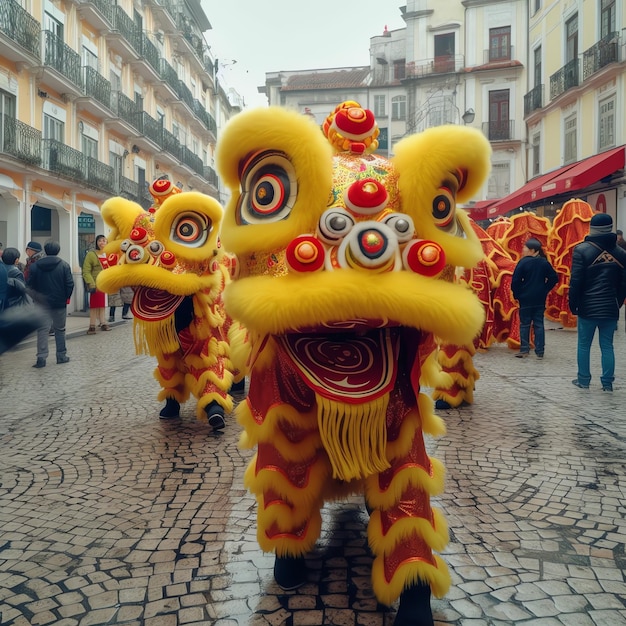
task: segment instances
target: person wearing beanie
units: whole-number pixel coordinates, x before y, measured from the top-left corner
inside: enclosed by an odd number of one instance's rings
[[[544,320],[546,299],[549,293],[558,282],[558,275],[546,257],[540,241],[535,238],[530,238],[525,242],[522,252],[522,257],[516,266],[512,277],[511,288],[514,297],[519,303],[520,333],[520,351],[515,356],[522,359],[530,355],[530,333],[532,325],[534,335],[534,346],[536,357],[543,360],[545,348],[545,333]]]
[[[46,256],[42,246],[39,242],[33,241],[28,241],[25,251],[27,256],[26,264],[24,270],[24,277],[27,282],[30,273],[30,269],[33,263],[42,258]]]
[[[56,364],[63,364],[70,361],[66,349],[66,330],[67,304],[74,290],[74,282],[70,265],[59,257],[60,245],[55,241],[47,241],[44,247],[46,256],[32,265],[27,285],[34,291],[34,299],[42,304],[45,308],[47,315],[46,325],[39,328],[37,332],[37,359],[33,367],[42,368],[46,366],[46,360],[49,353],[48,334],[51,325],[54,330],[56,349]]]
[[[613,342],[619,316],[619,311],[626,297],[626,251],[617,245],[617,235],[612,232],[613,221],[610,215],[604,213],[594,214],[590,222],[590,231],[583,241],[574,248],[569,289],[569,306],[572,313],[578,316],[577,325],[578,332],[577,353],[578,374],[571,384],[582,389],[588,389],[592,378],[590,370],[590,351],[592,342],[597,328],[601,353],[602,373],[600,377],[603,391],[613,392],[615,361]]]

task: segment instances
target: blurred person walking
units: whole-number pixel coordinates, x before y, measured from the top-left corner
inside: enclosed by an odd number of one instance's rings
[[[57,364],[67,363],[70,359],[66,352],[66,330],[67,304],[75,288],[70,265],[57,256],[60,250],[60,245],[54,241],[48,241],[44,246],[45,256],[31,266],[27,284],[34,292],[33,297],[45,307],[48,318],[45,326],[39,328],[37,332],[37,361],[33,367],[42,368],[46,366],[46,360],[49,353],[48,340],[48,334],[51,318],[55,339]]]
[[[99,273],[106,267],[108,267],[107,256],[104,249],[108,242],[107,238],[103,235],[98,235],[95,240],[95,249],[89,250],[86,255],[82,267],[82,275],[87,289],[90,294],[89,304],[90,314],[90,323],[87,334],[92,335],[96,333],[96,325],[99,325],[102,331],[110,331],[111,329],[107,322],[105,317],[106,301],[106,293],[97,290],[96,285],[96,279]]]
[[[593,216],[590,222],[590,231],[583,241],[574,248],[569,289],[569,306],[572,313],[578,316],[577,324],[578,328],[577,358],[578,374],[571,384],[582,389],[588,389],[592,378],[590,370],[590,351],[596,329],[598,333],[601,356],[602,373],[600,377],[603,391],[613,392],[615,361],[613,341],[620,309],[626,297],[626,251],[617,245],[617,234],[612,232],[613,223],[612,216],[601,213]]]

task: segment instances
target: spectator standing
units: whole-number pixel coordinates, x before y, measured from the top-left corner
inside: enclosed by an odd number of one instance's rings
[[[98,235],[95,240],[95,249],[89,250],[86,255],[83,263],[82,272],[83,279],[90,294],[89,306],[90,310],[90,323],[87,334],[92,335],[96,333],[96,325],[98,324],[103,332],[112,330],[105,320],[106,294],[96,289],[96,279],[101,270],[108,266],[107,257],[104,248],[108,242],[107,238],[103,235]]]
[[[109,314],[108,322],[111,323],[115,322],[115,316],[116,308],[123,307],[123,300],[120,291],[112,294],[108,294],[108,298]]]
[[[66,330],[67,304],[73,292],[74,282],[69,264],[57,256],[60,250],[60,245],[54,241],[47,241],[44,247],[46,256],[31,266],[27,284],[38,296],[42,304],[46,306],[48,315],[51,319],[55,338],[57,364],[67,363],[70,359],[66,353]],[[37,361],[33,367],[44,368],[49,351],[48,344],[48,331],[50,327],[50,319],[45,326],[37,330]]]
[[[617,245],[617,234],[612,232],[613,222],[611,215],[601,213],[593,216],[590,223],[590,231],[583,241],[574,248],[569,292],[569,306],[572,313],[578,316],[578,334],[577,355],[578,375],[572,382],[576,387],[587,389],[591,383],[590,362],[590,350],[596,329],[598,330],[602,369],[601,380],[603,391],[613,392],[615,361],[613,342],[620,308],[623,304],[626,297],[626,251]]]
[[[120,290],[120,294],[123,302],[122,315],[122,320],[129,320],[133,318],[130,312],[131,305],[134,297],[134,290],[130,287],[122,287]]]
[[[530,333],[532,325],[534,333],[535,355],[540,359],[544,358],[545,344],[545,333],[544,320],[546,299],[549,293],[558,282],[558,275],[547,259],[544,252],[540,241],[535,238],[530,238],[525,243],[522,250],[522,257],[516,266],[512,277],[511,288],[515,299],[519,301],[520,335],[520,351],[515,356],[522,359],[530,355]]]
[[[29,274],[31,265],[41,258],[45,257],[45,253],[42,246],[39,242],[31,241],[27,245],[25,250],[27,257],[26,264],[24,270],[24,275],[26,282],[28,282]]]
[[[626,249],[626,241],[623,236],[623,232],[622,230],[618,230],[616,231],[617,239],[617,245],[621,247],[622,249]]]

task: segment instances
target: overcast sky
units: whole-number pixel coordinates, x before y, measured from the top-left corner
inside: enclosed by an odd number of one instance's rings
[[[266,72],[369,65],[369,38],[383,33],[385,25],[391,31],[405,26],[399,7],[405,4],[402,0],[360,0],[353,2],[338,0],[319,0],[312,2],[297,0],[202,0],[202,6],[213,28],[205,33],[213,55],[225,64],[235,59],[237,63],[223,66],[225,80],[243,96],[247,106],[266,105],[267,101],[264,95],[257,93],[257,86],[264,85]]]

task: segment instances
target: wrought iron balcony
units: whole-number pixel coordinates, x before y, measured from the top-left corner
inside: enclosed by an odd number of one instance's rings
[[[112,109],[118,117],[124,120],[138,130],[137,124],[140,122],[139,118],[141,111],[135,102],[120,91],[113,91],[111,101]]]
[[[100,74],[93,68],[88,66],[84,66],[84,71],[85,75],[84,80],[84,94],[98,101],[106,107],[110,109],[112,108],[111,99],[111,83]]]
[[[218,186],[218,177],[216,171],[212,167],[208,166],[204,166],[204,172],[203,177],[212,185],[217,188]]]
[[[140,33],[140,40],[141,44],[139,52],[141,56],[153,69],[158,75],[160,71],[159,54],[158,49],[145,33]]]
[[[189,88],[185,84],[182,80],[178,80],[177,92],[181,100],[186,104],[187,104],[191,111],[194,111],[194,99],[192,94]]]
[[[204,167],[201,159],[188,148],[185,146],[181,146],[181,162],[186,165],[201,176],[205,175],[204,174]]]
[[[181,148],[179,140],[169,131],[163,128],[163,142],[162,146],[163,150],[167,152],[175,157],[180,161],[181,157]]]
[[[159,146],[162,147],[163,143],[163,125],[161,121],[152,117],[146,112],[142,111],[136,115],[135,120],[136,120],[135,125],[138,131]]]
[[[179,80],[178,74],[165,58],[159,58],[159,76],[164,82],[168,83],[173,90],[176,91]]]
[[[603,38],[583,53],[583,81],[607,65],[611,63],[619,61],[619,33],[613,32]]]
[[[8,154],[25,163],[33,165],[41,165],[42,155],[41,131],[29,126],[14,118],[4,115],[3,117],[2,132],[0,144],[0,151],[4,154]]]
[[[52,32],[47,30],[43,32],[44,38],[44,65],[50,66],[74,84],[82,88],[83,84],[80,55],[69,46],[64,43],[62,39]]]
[[[86,173],[85,180],[86,184],[109,193],[114,193],[114,168],[91,157],[86,157]]]
[[[579,63],[577,58],[570,61],[550,77],[550,98],[551,100],[559,96],[566,91],[579,85]]]
[[[141,54],[141,38],[142,34],[134,21],[119,5],[115,5],[113,13],[113,17],[112,24],[115,30],[118,30],[120,33],[137,53],[137,54]]]
[[[544,87],[545,85],[541,84],[536,86],[529,92],[524,96],[524,114],[525,116],[529,115],[532,111],[539,109],[543,107]]]
[[[118,194],[126,198],[131,200],[138,201],[139,197],[139,184],[123,176],[119,176],[118,187],[120,187],[116,190]]]
[[[85,156],[79,151],[59,141],[52,139],[42,139],[42,145],[43,167],[48,170],[76,181],[83,181],[85,178]]]
[[[216,123],[214,119],[198,99],[194,99],[193,103],[194,103],[193,111],[197,118],[201,120],[204,126],[211,132],[216,136],[217,128]]]
[[[19,45],[35,57],[40,58],[40,51],[39,34],[41,30],[41,24],[21,7],[19,3],[14,0],[2,0],[0,3],[0,31],[7,35],[10,39]]]
[[[513,120],[503,120],[493,121],[494,120],[483,123],[482,128],[483,132],[490,141],[501,141],[512,140],[514,137],[514,130],[515,124]]]
[[[109,1],[111,0],[90,0],[97,8],[104,17],[112,24],[114,20],[114,4]]]

